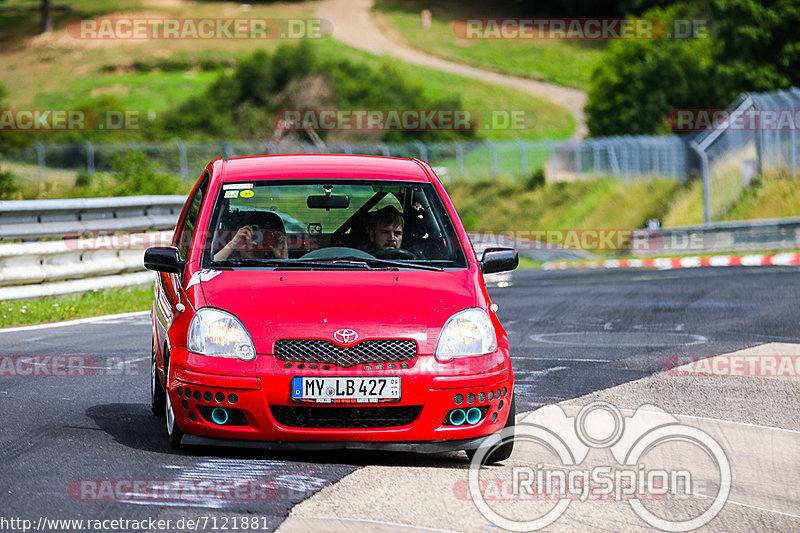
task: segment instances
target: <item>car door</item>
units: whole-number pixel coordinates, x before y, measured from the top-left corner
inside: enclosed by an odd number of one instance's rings
[[[159,327],[159,348],[163,348],[165,342],[169,343],[167,333],[172,324],[177,312],[185,309],[187,300],[184,285],[184,274],[158,272],[155,290],[157,323]],[[208,188],[209,174],[207,170],[184,206],[182,217],[178,224],[173,240],[172,245],[178,248],[181,260],[186,261],[191,247],[203,203]],[[158,361],[163,364],[163,352]]]

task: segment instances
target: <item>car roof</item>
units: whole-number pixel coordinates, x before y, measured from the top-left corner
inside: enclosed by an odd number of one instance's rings
[[[306,154],[304,155],[275,155],[232,158],[224,161],[223,181],[259,180],[264,179],[313,179],[317,178],[422,181],[427,182],[433,180],[425,168],[425,164],[418,160],[376,156],[337,154]]]

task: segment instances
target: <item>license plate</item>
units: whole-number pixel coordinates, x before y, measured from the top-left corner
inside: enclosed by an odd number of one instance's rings
[[[379,403],[395,401],[399,401],[401,396],[400,377],[392,376],[388,377],[292,377],[292,399],[296,401],[316,403]]]

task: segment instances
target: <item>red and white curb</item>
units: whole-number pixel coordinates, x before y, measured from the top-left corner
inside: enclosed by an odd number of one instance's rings
[[[768,255],[763,254],[727,256],[694,256],[670,258],[631,259],[585,261],[565,261],[547,262],[541,267],[546,270],[561,270],[571,268],[607,269],[616,268],[648,268],[667,269],[730,266],[783,266],[800,265],[800,253],[784,253]]]

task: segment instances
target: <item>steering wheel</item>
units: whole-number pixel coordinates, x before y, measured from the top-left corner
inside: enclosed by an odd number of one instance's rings
[[[373,256],[377,258],[386,258],[388,259],[395,258],[418,259],[418,257],[412,252],[408,250],[400,248],[387,248],[372,253]]]
[[[364,251],[358,249],[346,247],[328,247],[314,250],[307,253],[300,257],[300,259],[333,259],[343,257],[355,257],[367,259],[375,257]]]

